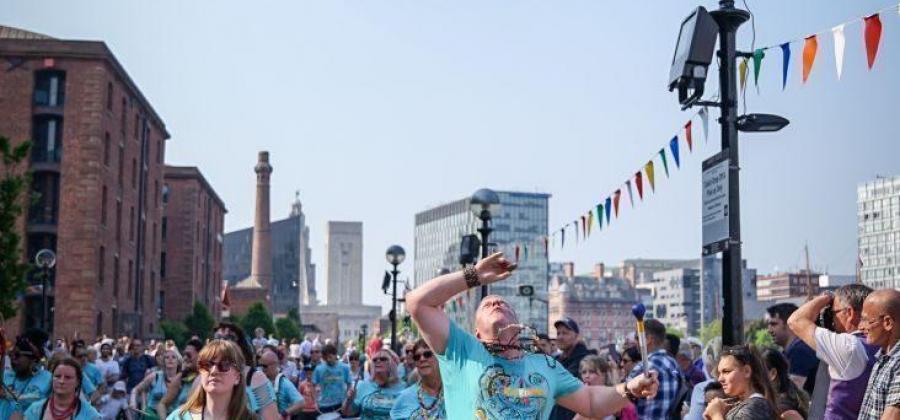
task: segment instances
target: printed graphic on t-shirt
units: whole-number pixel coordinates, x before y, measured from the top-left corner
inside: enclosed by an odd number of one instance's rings
[[[507,374],[500,365],[494,365],[486,369],[479,380],[480,390],[475,409],[475,416],[479,419],[526,419],[539,418],[547,403],[550,387],[547,379],[541,374],[537,372],[531,372],[525,378]]]

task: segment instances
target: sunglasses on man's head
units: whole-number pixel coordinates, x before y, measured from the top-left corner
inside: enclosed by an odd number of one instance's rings
[[[413,355],[413,359],[416,363],[417,362],[422,359],[429,359],[433,357],[434,355],[433,351],[427,350],[429,351],[424,351],[420,353],[417,353]]]
[[[223,361],[215,362],[207,360],[199,360],[197,363],[198,370],[204,372],[210,372],[213,367],[217,367],[219,372],[229,372],[234,366],[232,362],[224,360]]]

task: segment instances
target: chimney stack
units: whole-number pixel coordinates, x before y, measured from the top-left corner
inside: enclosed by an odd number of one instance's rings
[[[594,276],[599,280],[604,278],[605,272],[605,264],[603,263],[596,263],[594,267]]]
[[[574,262],[566,262],[564,263],[563,264],[563,268],[564,276],[568,278],[571,278],[575,276],[574,273]]]
[[[253,234],[251,276],[261,287],[267,291],[266,298],[267,304],[270,299],[269,295],[271,290],[272,278],[272,264],[270,218],[270,175],[273,169],[269,162],[269,153],[261,150],[258,157],[258,162],[254,169],[257,175],[255,216]]]

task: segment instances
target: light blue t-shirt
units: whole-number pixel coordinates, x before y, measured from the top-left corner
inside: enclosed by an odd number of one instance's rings
[[[318,400],[319,407],[327,407],[342,404],[346,396],[348,387],[351,382],[350,375],[350,370],[348,366],[338,362],[334,366],[330,366],[326,363],[321,363],[315,369],[313,373],[313,383],[321,387],[321,393]]]
[[[276,400],[279,413],[282,413],[292,406],[298,403],[303,403],[304,399],[299,392],[296,387],[287,377],[280,375],[276,377],[276,383],[272,385],[275,387]]]
[[[98,420],[102,418],[99,413],[95,408],[91,406],[90,402],[83,398],[80,398],[80,407],[72,420]],[[32,404],[24,413],[24,420],[41,420],[43,416],[43,412],[46,399],[42,399]],[[51,408],[47,407],[47,411]]]
[[[162,371],[155,371],[154,380],[147,392],[147,411],[155,412],[156,407],[165,395],[167,391],[167,385],[165,379],[165,373]],[[172,407],[170,405],[167,409]]]
[[[404,383],[400,381],[393,385],[385,388],[380,387],[373,381],[368,381],[357,382],[356,394],[353,403],[353,412],[359,412],[360,420],[386,420],[390,419],[390,413],[396,399],[406,387]]]
[[[86,372],[82,371],[82,376],[81,387],[82,395],[87,398],[90,398],[93,393],[97,390],[97,386],[93,382],[88,376]]]
[[[413,420],[447,419],[443,398],[438,399],[423,391],[421,395],[424,407],[420,404],[419,397],[420,388],[419,384],[414,384],[401,392],[395,401],[390,413],[391,419],[396,420],[406,419]],[[430,410],[425,409],[430,408]]]
[[[449,327],[448,338],[444,354],[438,356],[448,417],[454,418],[505,419],[513,418],[548,419],[556,400],[580,389],[583,384],[569,373],[561,364],[551,357],[537,354],[527,354],[520,359],[508,360],[490,354],[476,338],[462,330],[452,320]]]
[[[83,366],[83,371],[88,379],[91,381],[95,389],[100,387],[101,384],[105,383],[102,372],[92,363],[86,363],[84,367]]]
[[[18,402],[10,398],[6,398],[0,399],[0,419],[7,419],[11,417],[14,412],[24,413],[29,407],[34,402],[48,397],[51,389],[52,375],[43,368],[39,368],[37,372],[29,378],[25,379],[17,378],[14,371],[10,370],[4,371],[3,382],[5,385],[19,396]]]

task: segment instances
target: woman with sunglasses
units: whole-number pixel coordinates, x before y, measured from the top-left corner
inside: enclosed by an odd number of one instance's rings
[[[169,409],[166,405],[160,404],[167,391],[168,386],[175,381],[181,371],[182,358],[175,347],[161,351],[162,363],[158,368],[151,371],[148,374],[132,391],[129,406],[135,410],[138,406],[137,402],[146,398],[144,406],[144,419],[148,420],[155,419],[165,418]]]
[[[368,420],[388,418],[392,407],[397,397],[405,388],[398,375],[399,358],[391,349],[383,348],[372,355],[372,378],[359,383],[349,389],[341,411],[345,417],[352,417],[358,415],[361,420]]]
[[[746,345],[740,345],[727,348],[723,350],[718,366],[719,372],[719,380],[728,399],[714,398],[709,404],[703,414],[705,420],[741,420],[776,419],[776,394],[766,375],[766,371],[760,358],[752,348]]]
[[[403,390],[395,401],[390,413],[391,419],[408,419],[412,420],[427,419],[446,419],[447,417],[444,405],[443,392],[443,387],[438,363],[433,352],[422,338],[414,343],[410,354],[419,377],[420,381]]]
[[[64,356],[53,359],[50,366],[52,377],[51,393],[49,398],[35,402],[25,411],[24,420],[100,420],[100,414],[91,406],[90,402],[81,397],[81,387],[84,376],[80,362]]]
[[[263,373],[256,370],[256,356],[252,346],[241,328],[234,324],[222,322],[214,330],[214,339],[219,339],[229,341],[236,345],[240,351],[244,361],[240,372],[243,379],[249,409],[253,413],[266,420],[276,420],[280,419],[275,402],[275,394],[273,386]]]
[[[642,359],[640,352],[637,347],[627,347],[623,352],[619,366],[620,370],[619,377],[623,379],[627,378],[628,374],[633,370],[637,363],[640,363]]]
[[[185,404],[176,409],[168,416],[167,420],[247,420],[254,419],[249,408],[248,398],[243,385],[241,372],[245,367],[244,357],[239,347],[231,341],[217,339],[209,342],[199,354],[197,364],[199,373],[198,380],[201,384],[192,393]]]

